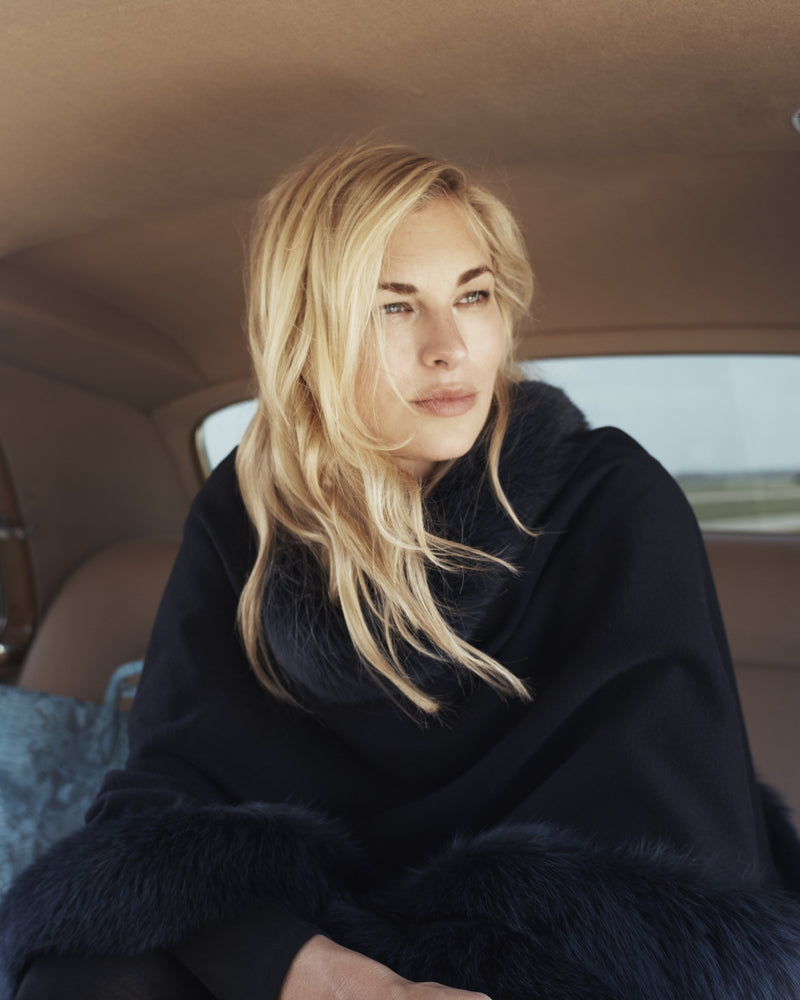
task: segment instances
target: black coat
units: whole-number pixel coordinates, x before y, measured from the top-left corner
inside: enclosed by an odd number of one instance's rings
[[[408,671],[448,705],[440,719],[426,724],[374,686],[358,667],[338,612],[325,600],[315,564],[298,548],[285,544],[264,608],[269,640],[306,712],[278,703],[262,691],[246,664],[234,627],[236,603],[253,557],[253,540],[230,459],[219,468],[194,502],[183,545],[161,607],[131,720],[131,756],[125,771],[111,774],[84,830],[65,840],[20,877],[0,909],[5,1000],[30,958],[43,954],[172,952],[222,998],[274,997],[293,954],[317,929],[410,977],[485,991],[495,1000],[800,998],[800,845],[780,809],[753,776],[725,638],[700,533],[681,491],[659,465],[619,430],[587,431],[578,413],[557,390],[531,383],[520,390],[500,463],[503,485],[524,523],[543,529],[534,539],[515,530],[482,480],[482,443],[449,471],[426,504],[435,531],[510,558],[521,572],[493,570],[431,580],[463,633],[530,684],[534,702],[503,701],[489,686],[461,679],[445,664],[407,652]]]

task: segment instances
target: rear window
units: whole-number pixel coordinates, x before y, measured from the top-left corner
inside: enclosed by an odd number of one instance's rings
[[[256,410],[256,400],[248,399],[224,407],[208,415],[201,423],[196,431],[195,442],[200,463],[206,477],[239,443]]]
[[[592,426],[616,425],[632,435],[666,467],[683,488],[705,530],[800,533],[800,392],[800,357],[789,355],[713,355],[588,356],[525,363],[528,376],[562,387],[583,410]]]
[[[562,387],[583,410],[592,426],[616,425],[632,435],[666,467],[682,486],[704,530],[800,533],[800,356],[788,355],[726,355],[716,354],[577,357],[524,363],[528,376]],[[247,400],[216,411],[204,421],[197,433],[198,453],[207,474],[238,443],[255,411],[255,401]]]

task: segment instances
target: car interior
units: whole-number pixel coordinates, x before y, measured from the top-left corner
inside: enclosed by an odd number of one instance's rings
[[[757,771],[800,810],[800,440],[796,392],[779,395],[778,383],[794,386],[800,344],[800,7],[792,0],[703,4],[609,0],[385,2],[381,0],[229,0],[128,1],[10,0],[0,41],[3,155],[0,159],[0,644],[1,683],[100,702],[114,667],[142,656],[191,499],[204,480],[203,420],[252,394],[244,329],[243,261],[252,207],[284,169],[318,149],[365,138],[406,143],[461,164],[509,204],[522,225],[536,278],[536,297],[520,336],[520,357],[547,376],[547,360],[629,358],[704,357],[721,366],[729,356],[773,359],[775,376],[726,417],[722,437],[749,433],[759,406],[775,417],[766,439],[781,439],[781,458],[754,458],[737,498],[780,476],[775,498],[761,499],[763,518],[741,502],[731,517],[700,519],[723,611]],[[711,418],[690,418],[680,446],[693,455],[710,433]],[[659,387],[638,384],[622,427],[636,436],[636,412]],[[670,392],[662,425],[677,424],[685,402],[680,386]],[[691,466],[696,480],[712,477],[716,493],[735,488],[717,471]],[[622,396],[631,379],[619,378],[610,391]]]

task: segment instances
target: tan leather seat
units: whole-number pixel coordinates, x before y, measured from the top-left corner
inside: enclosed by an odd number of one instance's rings
[[[18,686],[99,702],[102,698],[110,675],[119,664],[143,657],[158,605],[178,548],[178,541],[170,539],[137,539],[116,544],[93,555],[68,578],[45,615],[25,660]]]
[[[735,665],[744,714],[757,771],[762,778],[778,788],[799,817],[800,815],[800,661],[800,537],[714,534],[705,537]]]

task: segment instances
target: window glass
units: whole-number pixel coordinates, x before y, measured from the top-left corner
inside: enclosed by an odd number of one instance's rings
[[[796,390],[800,376],[800,357],[775,355],[648,355],[550,359],[524,363],[527,374],[563,388],[583,410],[591,426],[616,425],[631,434],[667,468],[682,485],[704,529],[799,533],[800,525],[800,393]]]
[[[256,400],[249,399],[226,406],[207,416],[200,425],[196,434],[196,444],[200,461],[206,476],[221,462],[240,441],[256,410]]]
[[[800,356],[712,355],[585,356],[523,363],[529,378],[541,378],[566,390],[594,426],[614,425],[630,433],[669,470],[683,487],[704,529],[800,533],[800,371]],[[249,399],[214,412],[201,425],[197,437],[201,461],[209,473],[238,443],[254,413],[256,402]]]

